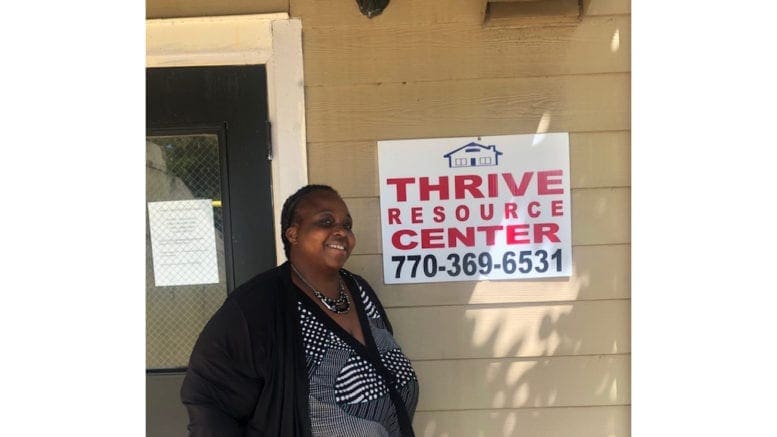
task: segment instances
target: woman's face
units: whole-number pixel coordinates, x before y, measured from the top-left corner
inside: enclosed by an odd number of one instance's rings
[[[301,200],[296,209],[296,221],[286,230],[286,237],[291,243],[290,255],[291,261],[299,265],[338,270],[343,267],[356,244],[356,239],[352,231],[352,219],[345,203],[338,195],[328,191],[314,191]]]

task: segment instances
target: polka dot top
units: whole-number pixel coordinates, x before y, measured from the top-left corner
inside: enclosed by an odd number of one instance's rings
[[[367,340],[368,332],[364,332],[367,346],[362,345],[328,316],[300,290],[298,290],[298,311],[305,353],[307,373],[310,387],[309,404],[313,436],[402,436],[394,403],[400,398],[411,421],[418,401],[418,381],[410,362],[401,351],[376,307],[357,280],[358,291],[350,288],[356,302],[352,302],[352,310],[360,311],[365,315],[373,341]],[[343,270],[343,275],[355,279]],[[382,376],[380,368],[384,369],[386,377]]]

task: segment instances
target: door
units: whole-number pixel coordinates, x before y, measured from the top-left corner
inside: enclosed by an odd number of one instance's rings
[[[191,350],[203,326],[232,290],[256,274],[276,265],[269,152],[269,125],[267,121],[266,71],[263,65],[245,66],[147,68],[146,97],[147,133],[146,143],[147,243],[146,263],[147,267],[146,296],[147,436],[185,436],[188,417],[179,397],[180,387]]]

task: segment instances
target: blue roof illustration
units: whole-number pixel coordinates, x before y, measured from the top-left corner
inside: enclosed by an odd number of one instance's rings
[[[442,156],[448,159],[448,164],[450,168],[459,167],[494,166],[498,165],[498,157],[504,154],[497,150],[495,145],[486,146],[473,142],[471,142],[447,153]]]

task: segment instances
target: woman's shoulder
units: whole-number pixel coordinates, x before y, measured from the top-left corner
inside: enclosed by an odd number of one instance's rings
[[[259,308],[268,308],[271,304],[279,302],[281,297],[288,292],[289,272],[285,264],[267,270],[256,275],[234,289],[227,298],[227,301],[231,301],[243,310],[253,310]]]

